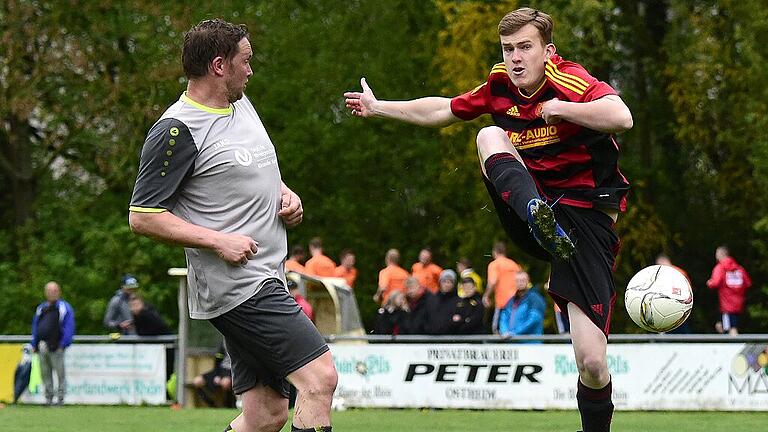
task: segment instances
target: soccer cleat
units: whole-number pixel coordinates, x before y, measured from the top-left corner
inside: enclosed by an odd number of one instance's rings
[[[555,258],[562,260],[567,260],[575,252],[575,246],[569,237],[556,221],[554,215],[552,208],[543,201],[539,199],[531,199],[527,205],[527,219],[530,230],[537,242]]]

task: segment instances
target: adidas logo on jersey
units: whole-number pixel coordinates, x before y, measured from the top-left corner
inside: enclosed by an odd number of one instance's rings
[[[520,115],[518,107],[515,105],[514,105],[507,110],[506,114],[513,117],[519,117]]]

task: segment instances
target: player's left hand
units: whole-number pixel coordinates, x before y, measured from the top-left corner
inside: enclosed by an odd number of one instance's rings
[[[362,90],[362,92],[345,92],[344,95],[346,108],[350,109],[353,116],[366,118],[374,115],[373,106],[377,101],[376,97],[371,89],[368,85],[365,78],[361,78],[360,82]]]
[[[558,110],[562,102],[557,98],[553,98],[543,103],[541,109],[541,116],[547,124],[556,124],[562,121],[561,117]]]
[[[303,221],[303,209],[300,197],[299,196],[283,184],[281,190],[281,210],[277,213],[283,220],[286,225],[290,227],[294,227]]]

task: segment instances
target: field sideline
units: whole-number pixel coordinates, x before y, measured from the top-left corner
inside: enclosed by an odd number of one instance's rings
[[[198,409],[194,410],[173,410],[167,407],[74,407],[48,408],[32,406],[7,406],[0,410],[0,430],[7,432],[72,432],[95,431],[126,432],[221,432],[237,411],[233,410]],[[355,431],[364,432],[404,432],[429,430],[436,432],[484,431],[523,431],[527,432],[576,431],[578,427],[578,413],[574,411],[550,411],[546,412],[524,411],[420,410],[355,409],[334,413],[334,430],[341,432]],[[616,432],[698,431],[707,432],[763,431],[768,423],[768,413],[680,412],[617,412],[611,429]],[[282,431],[290,431],[289,424]]]

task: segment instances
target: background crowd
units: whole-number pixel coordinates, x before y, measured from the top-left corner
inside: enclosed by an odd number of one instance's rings
[[[462,257],[455,262],[455,269],[445,268],[434,262],[432,250],[427,247],[421,249],[415,262],[406,271],[398,249],[389,249],[384,256],[384,267],[378,273],[376,293],[369,299],[378,306],[374,323],[368,327],[369,333],[397,335],[462,335],[495,334],[502,336],[539,335],[544,333],[545,315],[551,309],[555,330],[559,333],[568,333],[568,317],[546,297],[548,280],[534,285],[526,269],[527,265],[508,257],[505,242],[494,243],[484,279],[473,267],[470,259]],[[75,309],[62,296],[61,286],[54,280],[44,286],[45,300],[34,309],[31,331],[31,349],[39,355],[46,400],[49,405],[63,403],[66,391],[65,350],[71,345],[75,332]],[[139,290],[139,280],[134,276],[126,273],[121,279],[119,288],[109,300],[103,319],[104,328],[116,337],[120,335],[156,336],[174,333],[154,306],[144,300]],[[732,257],[726,245],[715,250],[716,263],[705,285],[717,294],[719,311],[711,311],[715,332],[736,335],[745,306],[747,290],[753,285],[748,272]],[[322,239],[314,237],[309,243],[310,259],[301,245],[294,246],[285,264],[286,271],[321,278],[338,278],[342,284],[354,290],[358,278],[354,252],[345,248],[339,255],[339,265],[324,253]],[[195,377],[191,384],[205,404],[231,406],[236,402],[231,395],[230,361],[222,344],[218,351],[214,368]],[[297,283],[289,277],[288,289],[310,320],[315,321],[311,301],[302,295]],[[673,266],[689,280],[688,272],[672,263],[666,254],[659,254],[655,264]],[[168,377],[173,373],[174,351],[168,350],[166,369]],[[673,332],[692,333],[691,323],[687,322]]]
[[[464,335],[469,334],[497,334],[503,336],[543,334],[545,318],[548,310],[552,310],[554,328],[559,333],[567,333],[569,329],[568,317],[554,303],[548,308],[546,295],[549,280],[533,283],[527,270],[528,264],[508,257],[505,243],[499,242],[493,245],[485,279],[474,269],[470,259],[462,257],[455,262],[455,269],[445,268],[434,262],[432,250],[426,246],[419,251],[417,261],[408,266],[403,263],[398,249],[389,249],[384,256],[384,267],[378,272],[377,289],[372,299],[378,306],[375,322],[369,326],[370,333],[387,334]],[[747,271],[732,258],[726,246],[719,246],[715,253],[716,264],[705,286],[716,292],[720,310],[711,312],[713,328],[718,333],[738,334],[739,321],[744,310],[747,291],[753,284]],[[324,254],[321,238],[313,238],[309,243],[310,258],[305,262],[304,247],[295,245],[286,263],[286,270],[311,276],[343,278],[346,285],[353,289],[358,275],[355,266],[355,255],[347,248],[339,256],[340,266]],[[672,266],[681,272],[693,286],[687,272],[672,263],[667,255],[659,254],[655,264]],[[674,333],[692,333],[690,323],[686,322]]]

